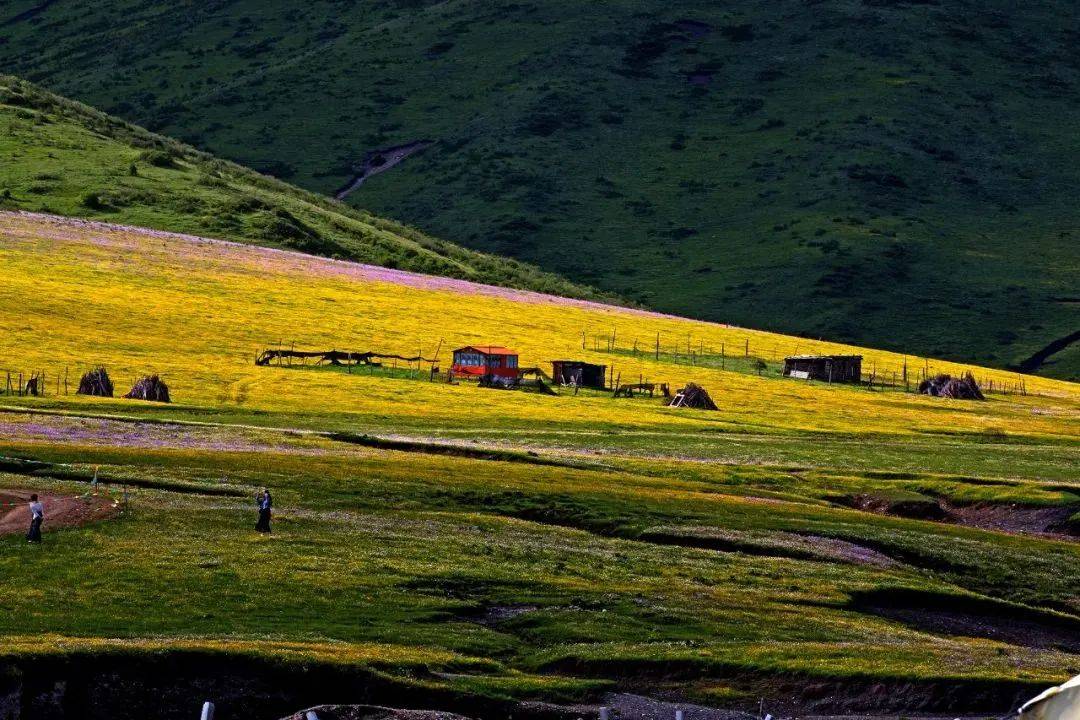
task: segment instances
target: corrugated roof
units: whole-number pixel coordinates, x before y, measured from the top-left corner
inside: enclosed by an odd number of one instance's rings
[[[606,365],[599,364],[581,360],[551,360],[548,362],[553,363],[569,364],[578,365],[588,365],[596,367],[606,367]]]
[[[817,360],[840,359],[862,359],[862,355],[795,355],[784,358],[787,360]]]
[[[467,346],[453,350],[454,353],[472,351],[487,355],[517,355],[517,352],[508,348],[501,346]]]

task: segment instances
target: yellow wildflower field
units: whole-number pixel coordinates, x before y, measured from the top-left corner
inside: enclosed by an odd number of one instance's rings
[[[71,386],[88,366],[106,365],[121,395],[138,375],[160,373],[178,404],[331,414],[414,420],[477,428],[552,423],[646,428],[662,424],[687,427],[905,433],[939,431],[1080,435],[1080,388],[1067,382],[1026,376],[1027,395],[993,395],[988,403],[955,401],[747,374],[653,359],[657,336],[664,351],[725,348],[726,354],[774,357],[797,353],[847,353],[864,355],[864,369],[886,376],[903,370],[957,373],[972,369],[980,380],[1016,384],[1016,374],[643,312],[393,271],[270,249],[39,215],[0,213],[0,370],[45,372],[50,393],[67,368]],[[690,380],[706,386],[721,409],[718,413],[670,410],[656,400],[616,401],[605,395],[549,396],[480,390],[474,386],[254,365],[257,352],[281,342],[299,349],[335,349],[431,356],[437,351],[444,371],[452,348],[469,344],[504,344],[521,353],[520,365],[547,368],[551,359],[572,358],[610,365],[623,382],[652,381],[679,386]],[[603,352],[613,332],[618,349],[639,348],[638,355]]]

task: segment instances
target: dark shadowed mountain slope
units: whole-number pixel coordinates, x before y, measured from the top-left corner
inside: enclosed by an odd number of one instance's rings
[[[382,150],[426,139],[434,143],[362,183],[347,200],[467,246],[517,257],[659,308],[713,319],[1001,365],[1016,365],[1080,328],[1077,208],[1080,48],[1076,5],[1068,0],[912,0],[832,0],[541,2],[310,2],[303,5],[242,0],[179,4],[142,0],[56,1],[37,11],[37,0],[8,4],[0,60],[11,71],[311,189],[329,194],[349,184],[357,167],[380,166]],[[1038,370],[1069,378],[1080,374],[1075,345],[1047,357]]]
[[[580,297],[599,297],[600,293],[514,260],[468,250],[236,165],[38,88],[15,77],[0,77],[0,208],[50,212],[215,237],[410,270]]]

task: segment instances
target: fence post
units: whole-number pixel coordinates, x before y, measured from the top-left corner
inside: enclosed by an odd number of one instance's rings
[[[208,700],[203,703],[200,718],[200,720],[214,720],[215,704]]]

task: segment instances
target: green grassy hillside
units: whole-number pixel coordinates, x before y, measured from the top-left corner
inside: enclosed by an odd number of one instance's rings
[[[927,397],[892,388],[798,380],[751,369],[753,354],[715,364],[632,349],[635,337],[701,346],[857,353],[883,377],[902,360],[933,373],[967,368],[693,321],[363,267],[303,255],[51,216],[0,211],[0,392],[38,371],[46,396],[0,396],[0,717],[96,720],[191,720],[202,698],[217,701],[219,717],[270,720],[320,702],[355,702],[455,710],[478,720],[594,718],[613,690],[746,712],[708,717],[1001,718],[1021,700],[1080,671],[1080,384],[1027,377],[1025,394],[1000,392],[1013,373],[969,368],[998,387],[982,402]],[[718,409],[671,408],[657,398],[556,386],[556,394],[488,389],[446,377],[448,348],[492,342],[512,344],[525,367],[568,356],[611,365],[612,377],[706,386]],[[414,352],[438,361],[342,367],[296,363],[256,365],[256,353],[285,331],[297,347]],[[119,398],[139,376],[153,372],[169,385],[172,405]],[[84,368],[106,366],[117,397],[75,395]],[[24,540],[30,493],[46,496],[44,544]],[[253,499],[263,485],[274,491],[274,533],[256,534]],[[621,353],[581,342],[617,328]],[[518,700],[595,704],[590,707],[517,707]]]
[[[404,269],[580,297],[593,297],[601,294],[516,261],[478,253],[430,237],[411,228],[351,208],[133,126],[78,103],[54,95],[13,77],[0,77],[0,208],[51,212],[209,236]]]
[[[5,5],[0,60],[6,68],[127,118],[317,191],[337,190],[371,150],[426,139],[435,144],[361,185],[348,201],[474,248],[509,254],[656,307],[707,318],[991,364],[1014,365],[1080,327],[1075,203],[1079,71],[1074,4],[1065,0],[930,3],[887,0],[661,3],[656,0],[507,2],[270,3],[253,0],[187,5],[129,0],[100,2],[22,0]],[[1080,374],[1074,349],[1048,357],[1040,371],[1066,378]]]

